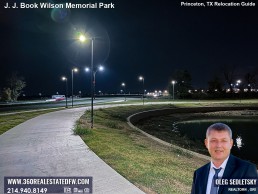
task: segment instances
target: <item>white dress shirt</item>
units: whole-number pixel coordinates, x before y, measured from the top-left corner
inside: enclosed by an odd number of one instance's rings
[[[229,155],[226,160],[217,168],[216,166],[215,168],[215,166],[212,161],[211,161],[209,174],[208,179],[206,191],[206,194],[210,194],[211,186],[213,178],[213,177],[215,174],[215,170],[213,168],[219,169],[220,168],[222,168],[218,174],[218,177],[221,178],[223,176],[226,165],[228,161]]]

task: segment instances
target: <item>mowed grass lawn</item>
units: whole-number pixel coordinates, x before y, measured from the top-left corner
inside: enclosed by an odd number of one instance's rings
[[[14,114],[12,114],[0,115],[0,135],[12,128],[20,124],[21,123],[25,122],[25,121],[40,115],[50,112],[56,111],[62,109],[50,109],[48,110],[43,110],[27,112],[22,112]]]
[[[120,107],[96,110],[94,116],[95,125],[93,130],[89,129],[90,116],[90,112],[88,112],[77,122],[77,126],[75,130],[76,134],[81,134],[82,138],[89,147],[101,158],[108,164],[123,176],[131,182],[147,193],[161,193],[168,194],[181,193],[183,194],[190,193],[193,174],[194,170],[208,161],[206,161],[181,152],[181,151],[161,145],[146,137],[140,133],[129,127],[125,121],[128,116],[133,113],[149,109],[160,108],[168,108],[168,105],[148,106],[137,106]]]

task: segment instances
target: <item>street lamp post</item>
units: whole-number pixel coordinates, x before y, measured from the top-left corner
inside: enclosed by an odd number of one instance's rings
[[[72,72],[72,108],[73,106],[73,96],[74,98],[73,91],[73,74],[74,72],[78,72],[78,69],[77,68],[73,68],[71,72]]]
[[[93,69],[94,63],[93,65],[94,55],[94,38],[91,38],[91,50],[92,48],[91,53],[91,127],[92,129],[94,124],[93,121],[94,123],[93,116],[93,103],[94,91],[93,91],[95,84],[95,80],[93,83]]]
[[[126,84],[124,82],[120,85],[123,87],[124,87],[124,101],[126,101],[126,90],[125,92],[126,88]]]
[[[239,86],[239,90],[240,92],[240,88],[241,80],[237,80],[236,82],[237,84],[235,85]]]
[[[174,99],[174,86],[176,82],[174,80],[171,82],[173,86],[173,101]]]
[[[87,68],[85,68],[86,73],[87,72],[91,71],[91,128],[93,128],[93,99],[95,99],[95,89],[96,79],[96,75],[97,71],[103,71],[104,69],[104,67],[103,66],[99,66],[94,72],[93,65],[91,67],[91,69]],[[92,64],[93,64],[93,54],[92,56]],[[92,47],[93,45],[93,40],[92,42]],[[93,53],[93,50],[92,51]]]
[[[97,71],[103,71],[104,69],[104,67],[103,66],[99,66],[94,72],[93,70],[93,90],[94,100],[95,98],[95,94],[96,80],[96,75]]]
[[[66,100],[66,108],[68,108],[67,102],[68,90],[67,78],[63,76],[62,79],[62,80],[66,82],[66,96],[65,94]]]
[[[241,104],[241,87],[240,89],[241,80],[237,80],[236,82],[238,83],[236,85],[238,86],[239,92],[239,96],[240,102]]]
[[[139,80],[142,81],[143,85],[143,93],[142,97],[143,101],[143,106],[144,104],[144,96],[145,92],[144,87],[144,77],[143,76],[139,76]]]
[[[94,37],[86,38],[86,36],[82,34],[79,37],[80,42],[84,42],[87,40],[85,39],[90,39],[91,41],[91,128],[93,128],[93,99],[94,95],[93,90],[94,86],[93,79],[94,74],[93,76],[93,68],[94,52],[94,39],[95,39]]]
[[[96,70],[93,70],[93,83],[92,81],[93,85],[93,97],[95,100],[95,93],[96,79],[96,73],[99,71],[103,71],[104,69],[104,67],[103,66],[99,66]],[[88,72],[91,70],[89,68],[85,68],[85,71]]]

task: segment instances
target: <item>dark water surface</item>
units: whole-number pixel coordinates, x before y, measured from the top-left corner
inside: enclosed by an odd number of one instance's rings
[[[232,130],[233,134],[234,145],[232,149],[232,152],[234,155],[252,162],[258,164],[258,156],[257,152],[258,146],[258,118],[231,118],[227,119],[215,118],[203,118],[187,119],[183,121],[179,121],[172,115],[158,117],[151,118],[141,121],[137,126],[148,133],[153,135],[170,143],[174,143],[180,146],[197,152],[202,153],[207,155],[208,153],[203,143],[205,138],[206,129],[212,124],[218,122],[222,122],[230,126]]]

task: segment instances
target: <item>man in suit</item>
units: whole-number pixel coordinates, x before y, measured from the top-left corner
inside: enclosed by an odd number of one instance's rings
[[[214,180],[220,177],[230,179],[257,179],[258,178],[256,166],[249,162],[240,159],[230,154],[231,149],[233,145],[232,132],[230,128],[226,124],[220,123],[216,123],[207,128],[206,134],[205,145],[208,150],[211,157],[211,162],[201,167],[194,172],[191,194],[234,194],[243,193],[258,194],[258,188],[255,186],[251,188],[257,188],[249,192],[247,187],[242,185],[235,188],[247,188],[246,191],[238,191],[231,186],[218,186],[220,187],[214,185]]]

